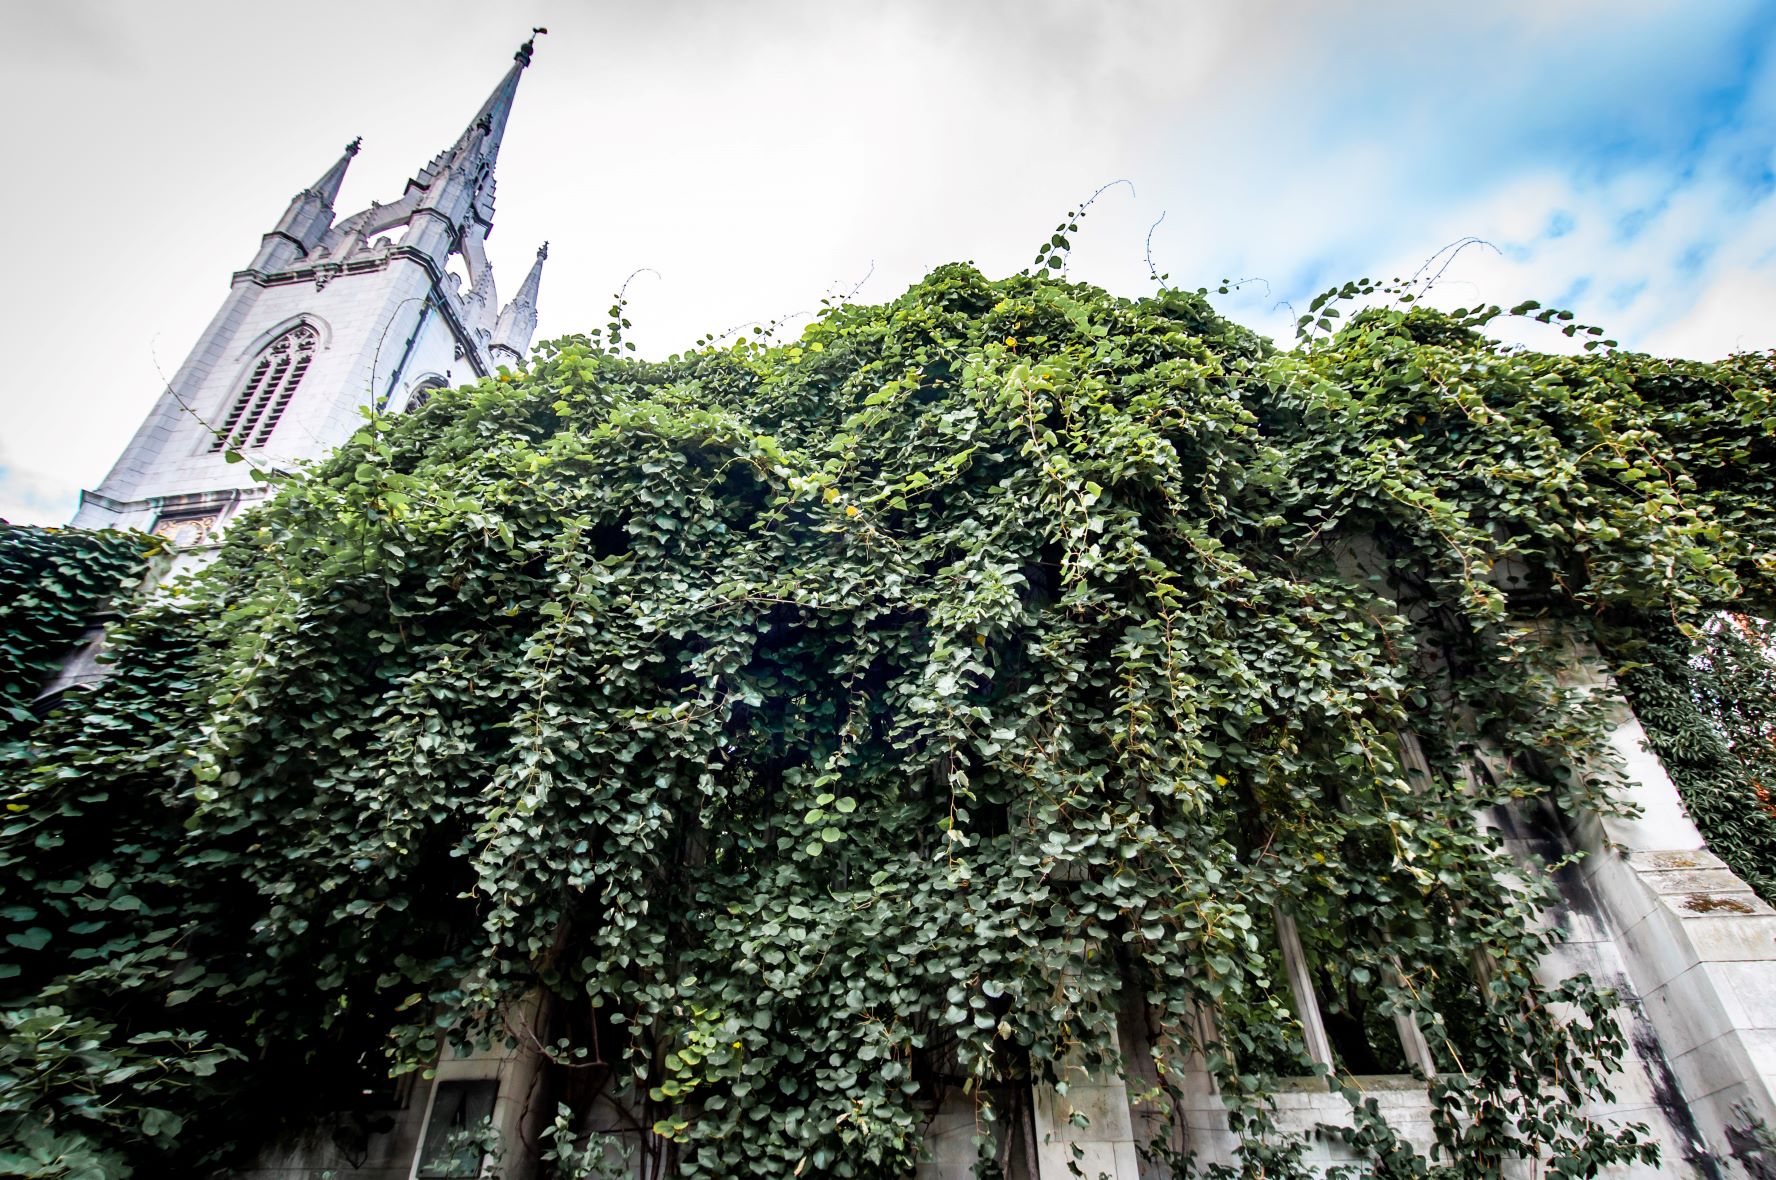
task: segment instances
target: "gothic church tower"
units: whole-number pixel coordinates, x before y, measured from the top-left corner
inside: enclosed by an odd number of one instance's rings
[[[480,377],[524,359],[536,324],[536,303],[546,245],[511,301],[501,309],[484,247],[493,220],[496,160],[519,81],[533,55],[533,36],[459,138],[410,179],[401,197],[336,220],[333,205],[358,142],[293,200],[245,269],[234,273],[229,295],[99,488],[83,493],[73,524],[85,527],[129,527],[159,532],[185,550],[206,544],[235,513],[266,494],[252,473],[325,456],[358,428],[364,406],[394,413],[417,405],[432,389]]]

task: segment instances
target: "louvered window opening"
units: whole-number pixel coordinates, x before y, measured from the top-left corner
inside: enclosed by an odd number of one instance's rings
[[[232,404],[226,419],[218,426],[216,440],[209,449],[213,452],[264,447],[273,432],[312,361],[318,337],[316,331],[308,325],[300,325],[283,334],[268,347],[255,365],[244,387]]]

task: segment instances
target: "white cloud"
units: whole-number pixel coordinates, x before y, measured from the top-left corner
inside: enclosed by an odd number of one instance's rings
[[[1680,319],[1655,329],[1647,338],[1646,348],[1655,353],[1714,360],[1733,352],[1771,349],[1776,333],[1776,276],[1767,269],[1757,273],[1741,267],[1724,268],[1713,276],[1689,312]]]
[[[77,484],[55,472],[23,468],[9,463],[0,454],[0,521],[15,523],[63,524],[78,503],[79,488]]]

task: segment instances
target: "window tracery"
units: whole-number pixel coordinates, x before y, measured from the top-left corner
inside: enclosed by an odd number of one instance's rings
[[[310,366],[318,344],[318,334],[313,326],[305,323],[296,326],[279,336],[262,352],[216,433],[210,452],[264,447]]]

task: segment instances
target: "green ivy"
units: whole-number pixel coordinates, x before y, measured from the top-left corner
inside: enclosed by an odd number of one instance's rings
[[[41,1053],[0,1080],[0,1112],[153,1174],[246,1158],[279,1132],[348,1109],[366,1070],[422,1068],[455,1045],[520,1040],[613,1087],[678,1177],[905,1177],[922,1152],[922,1094],[959,1086],[991,1127],[1016,1093],[1075,1064],[1126,1071],[1159,1112],[1154,1154],[1174,1153],[1183,1069],[1206,1060],[1244,1144],[1238,1175],[1302,1176],[1301,1139],[1278,1130],[1268,1101],[1281,1077],[1311,1072],[1277,958],[1272,907],[1294,914],[1342,1038],[1334,1082],[1353,1097],[1352,1143],[1386,1176],[1496,1176],[1507,1158],[1545,1154],[1569,1177],[1655,1154],[1643,1127],[1600,1126],[1585,1115],[1623,1051],[1609,996],[1581,978],[1543,986],[1545,882],[1515,868],[1476,810],[1541,797],[1567,809],[1610,807],[1597,702],[1564,687],[1549,628],[1698,626],[1720,608],[1766,613],[1772,590],[1772,373],[1768,357],[1690,365],[1600,348],[1565,356],[1502,347],[1483,336],[1498,307],[1441,315],[1399,299],[1336,326],[1338,295],[1316,303],[1298,348],[1281,352],[1180,290],[1134,301],[1046,276],[1002,280],[948,265],[886,306],[833,308],[791,344],[712,346],[656,363],[622,357],[616,331],[556,340],[526,370],[437,395],[417,414],[374,424],[232,528],[217,563],[115,628],[113,675],[71,715],[44,726],[0,841],[7,1008],[83,1021],[95,1053],[183,1037],[94,1120],[64,1108],[97,1071]],[[1390,1062],[1365,1033],[1411,1012],[1432,1043],[1437,1154],[1423,1156],[1362,1101],[1349,1075]],[[1140,1009],[1151,1032],[1150,1060],[1121,1060],[1116,1020]],[[501,1019],[540,994],[544,1023],[510,1030]],[[1586,335],[1566,318],[1527,305],[1510,313]]]
[[[0,523],[0,750],[18,740],[38,722],[31,708],[40,691],[92,624],[95,616],[145,575],[149,539],[120,532],[38,528]]]
[[[1687,635],[1663,627],[1624,647],[1624,655],[1637,658],[1623,669],[1622,678],[1651,744],[1674,779],[1689,812],[1713,852],[1767,900],[1776,899],[1776,729],[1776,632],[1767,620],[1729,614]]]

